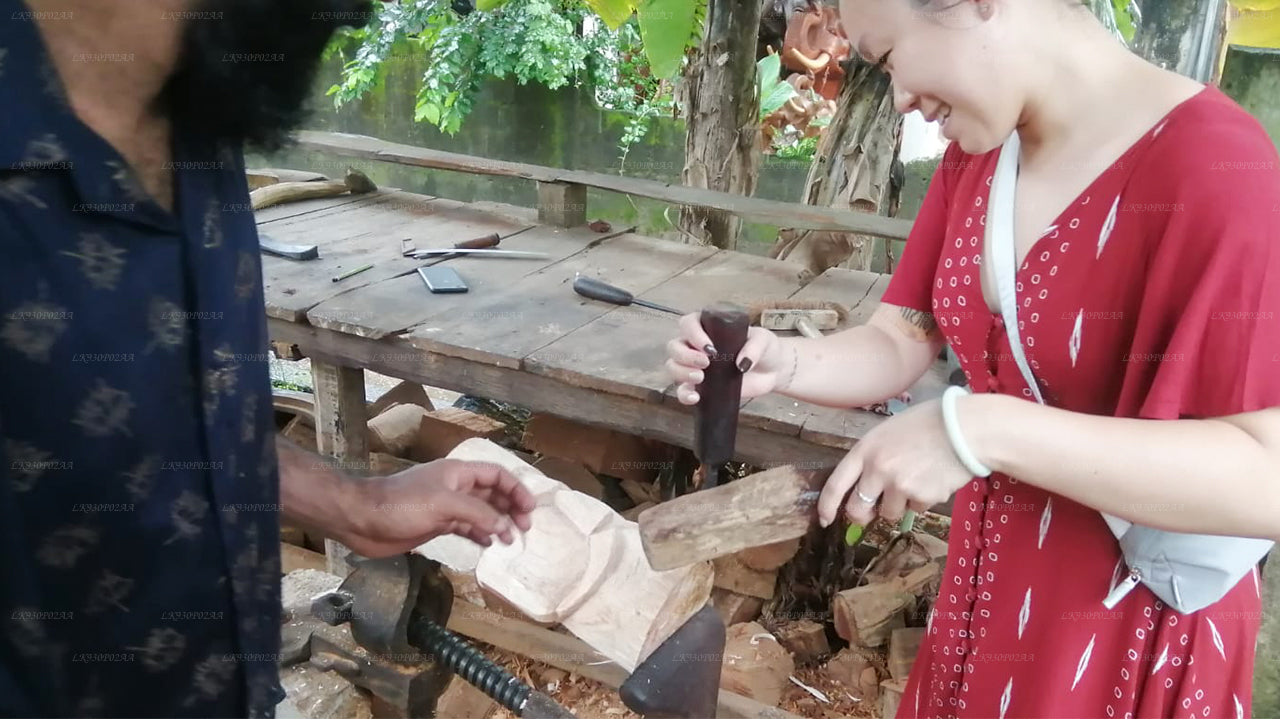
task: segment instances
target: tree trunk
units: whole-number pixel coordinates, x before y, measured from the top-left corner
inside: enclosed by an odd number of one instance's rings
[[[1136,52],[1149,61],[1170,70],[1206,82],[1212,79],[1225,22],[1226,3],[1222,0],[1160,0],[1142,4],[1143,16],[1135,35],[1133,45]]]
[[[685,185],[750,196],[755,190],[759,167],[758,135],[759,131],[759,107],[755,52],[760,20],[760,3],[735,0],[710,0],[707,7],[706,30],[700,47],[689,67],[685,85],[685,105],[687,117],[686,160],[682,180]],[[731,249],[735,247],[741,222],[735,216],[720,211],[683,208],[679,220],[679,228],[698,242]]]
[[[836,116],[823,134],[811,166],[802,203],[836,207],[889,216],[895,215],[902,184],[902,171],[898,160],[902,131],[902,116],[894,109],[892,87],[886,74],[863,62],[854,61],[847,70],[838,100]],[[875,256],[876,238],[851,233],[783,229],[770,255],[783,260],[798,249],[809,276],[815,277],[828,269],[848,262],[848,267],[870,271]]]

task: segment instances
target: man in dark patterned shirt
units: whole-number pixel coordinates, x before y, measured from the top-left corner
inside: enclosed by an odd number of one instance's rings
[[[278,508],[294,524],[321,529],[366,557],[403,552],[439,534],[460,532],[484,544],[526,528],[533,500],[512,476],[493,466],[445,461],[421,465],[390,478],[355,481],[276,437],[268,374],[260,260],[241,154],[244,144],[271,150],[296,125],[322,49],[337,26],[368,19],[368,0],[0,0],[0,548],[0,716],[270,716],[281,695],[275,665],[280,626]]]

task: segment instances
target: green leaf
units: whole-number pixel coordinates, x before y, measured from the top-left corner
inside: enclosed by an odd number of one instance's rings
[[[476,0],[476,8],[481,11],[491,11],[496,9],[507,3],[510,0]]]
[[[846,545],[851,547],[859,542],[863,534],[863,527],[859,525],[850,525],[846,532],[845,539]]]
[[[418,105],[415,120],[418,121],[424,120],[433,125],[438,125],[441,114],[441,108],[434,103],[429,102]]]
[[[797,94],[795,88],[790,83],[779,80],[780,66],[780,56],[775,54],[767,56],[758,61],[758,75],[760,106],[760,116],[761,120],[781,108],[785,103]]]
[[[644,49],[653,73],[657,78],[671,78],[679,71],[689,41],[694,35],[697,3],[687,0],[640,0],[637,10]]]
[[[631,0],[586,0],[587,5],[597,14],[609,29],[616,31],[631,16],[635,9],[635,3]]]

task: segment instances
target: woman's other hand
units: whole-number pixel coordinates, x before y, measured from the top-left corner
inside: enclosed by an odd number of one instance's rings
[[[744,400],[774,392],[794,369],[792,364],[796,359],[794,351],[787,350],[784,343],[771,331],[754,326],[749,329],[748,337],[735,361],[744,374],[742,381],[742,396]],[[710,340],[701,326],[699,312],[681,316],[679,323],[679,336],[669,341],[667,345],[668,358],[665,364],[669,377],[678,384],[677,395],[679,402],[686,405],[696,404],[700,398],[695,387],[703,381],[705,369],[709,366],[711,354],[715,352]]]
[[[894,522],[900,520],[908,509],[923,512],[945,501],[973,478],[953,450],[945,428],[939,399],[923,403],[885,420],[860,440],[837,466],[825,484],[818,503],[819,519],[824,527],[833,523],[842,507],[849,523],[867,525],[877,515]]]

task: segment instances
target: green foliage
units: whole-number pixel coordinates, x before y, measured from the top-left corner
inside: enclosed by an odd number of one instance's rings
[[[780,78],[780,56],[776,54],[771,54],[759,60],[757,64],[758,72],[760,107],[759,119],[762,119],[782,108],[796,93],[795,87]]]
[[[1134,0],[1086,0],[1086,3],[1107,29],[1127,44],[1131,43],[1141,18],[1140,10]]]
[[[551,89],[588,84],[603,107],[628,113],[631,117],[621,143],[623,152],[646,134],[651,119],[674,112],[673,80],[681,68],[687,52],[700,38],[707,0],[478,0],[477,11],[462,18],[450,8],[450,0],[405,0],[379,5],[377,18],[365,28],[344,33],[326,50],[327,57],[338,56],[344,60],[342,80],[327,91],[338,107],[357,100],[383,81],[387,60],[397,55],[422,55],[427,67],[416,96],[415,120],[428,122],[453,135],[471,111],[474,97],[484,79],[513,77],[521,84],[537,82]]]
[[[812,160],[816,154],[819,137],[806,137],[792,143],[775,146],[775,156],[781,159],[796,160]]]

